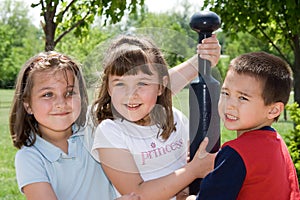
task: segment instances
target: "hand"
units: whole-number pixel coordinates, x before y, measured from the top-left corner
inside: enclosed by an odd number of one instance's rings
[[[221,51],[221,47],[217,39],[215,34],[214,33],[211,37],[203,39],[201,44],[198,44],[197,47],[197,54],[199,54],[202,59],[205,59],[210,61],[212,67],[217,65],[216,64],[218,63],[220,56]]]
[[[134,193],[130,193],[132,194],[127,194],[120,197],[114,200],[140,200],[141,199],[140,196],[139,196]]]
[[[204,139],[199,146],[199,147],[191,163],[195,168],[196,170],[192,172],[195,173],[196,177],[198,178],[202,178],[206,176],[209,172],[213,170],[214,166],[214,161],[217,153],[212,153],[214,154],[209,153],[206,151],[206,147],[208,144],[208,139],[206,136]]]
[[[186,200],[186,199],[189,195],[189,188],[188,187],[184,189],[176,194],[176,200]]]

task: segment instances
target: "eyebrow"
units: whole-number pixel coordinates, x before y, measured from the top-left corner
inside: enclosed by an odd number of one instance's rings
[[[142,80],[152,80],[152,75],[146,75],[150,77],[149,78],[144,76],[143,76],[137,79]],[[113,77],[112,82],[117,81],[123,80],[123,78],[114,78]],[[125,75],[121,76],[118,77],[131,76],[133,75],[131,75]]]
[[[52,87],[43,87],[42,89],[41,87],[38,91],[50,90],[54,88]],[[75,85],[69,85],[66,87],[67,89],[72,88],[72,89],[76,87]]]
[[[244,96],[251,97],[253,97],[247,93],[238,91],[238,93]]]
[[[244,96],[251,97],[253,96],[251,95],[249,95],[249,94],[242,91],[239,91],[238,89],[237,93]],[[229,91],[229,89],[225,87],[222,87],[221,90]]]

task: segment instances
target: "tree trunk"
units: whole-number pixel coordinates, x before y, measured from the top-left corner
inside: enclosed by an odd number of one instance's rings
[[[50,3],[47,3],[46,8],[44,15],[45,25],[44,23],[43,30],[44,32],[46,37],[45,40],[45,51],[50,51],[54,50],[56,45],[55,42],[55,33],[57,25],[56,25],[54,21],[57,5],[57,4],[52,5],[51,1]]]
[[[51,51],[55,49],[55,41],[54,43],[55,36],[55,32],[56,26],[54,22],[49,20],[50,21],[46,21],[46,25],[44,30],[45,32],[46,37],[45,46],[45,51]]]

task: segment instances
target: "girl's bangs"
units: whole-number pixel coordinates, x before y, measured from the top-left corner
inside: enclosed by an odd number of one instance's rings
[[[152,75],[151,67],[150,62],[146,55],[145,54],[141,49],[137,49],[137,50],[128,51],[121,55],[117,57],[110,67],[111,69],[109,74],[114,75],[120,76],[127,75],[135,75],[139,72],[142,72],[149,75]]]

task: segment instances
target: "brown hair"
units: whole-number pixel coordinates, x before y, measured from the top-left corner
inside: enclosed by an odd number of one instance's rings
[[[282,102],[285,106],[288,101],[292,87],[292,71],[289,66],[285,61],[278,57],[274,55],[263,52],[253,52],[241,55],[231,61],[229,66],[229,70],[233,70],[240,74],[245,74],[254,77],[263,84],[262,95],[265,105],[269,105],[276,102]]]
[[[37,72],[42,72],[48,70],[61,71],[65,74],[68,69],[73,73],[73,77],[78,79],[81,98],[81,112],[79,117],[74,123],[78,125],[78,129],[86,124],[86,115],[88,103],[88,98],[84,79],[79,64],[74,61],[69,57],[60,53],[52,51],[47,52],[43,52],[36,55],[31,58],[24,64],[19,73],[16,81],[15,92],[12,105],[9,122],[10,131],[14,146],[20,149],[23,145],[26,146],[32,146],[36,139],[36,134],[41,135],[40,131],[38,129],[37,122],[34,116],[27,113],[24,107],[23,103],[27,101],[29,102],[33,85],[33,75]]]
[[[157,70],[159,77],[159,84],[163,85],[163,77],[167,77],[168,81],[167,85],[163,86],[163,91],[161,95],[157,99],[156,105],[150,113],[151,118],[154,122],[163,132],[159,135],[166,140],[175,129],[172,107],[172,93],[170,87],[170,82],[167,64],[161,52],[154,44],[154,43],[147,38],[121,35],[111,45],[107,52],[106,56],[104,59],[102,79],[101,86],[100,84],[97,100],[92,104],[93,118],[95,123],[97,124],[106,119],[113,119],[116,117],[123,117],[116,113],[111,102],[111,98],[108,92],[108,79],[109,75],[114,75],[121,76],[125,74],[128,75],[134,75],[141,71],[146,74],[150,75],[152,74],[151,69]]]

